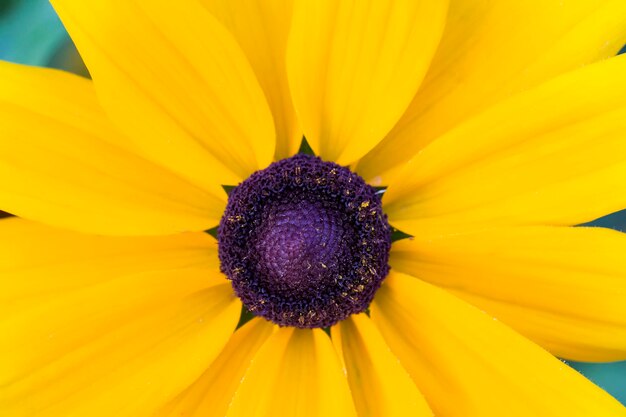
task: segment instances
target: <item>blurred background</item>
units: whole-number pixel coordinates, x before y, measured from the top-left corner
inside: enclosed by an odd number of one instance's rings
[[[56,68],[66,70],[83,76],[88,77],[88,72],[73,44],[47,0],[0,0],[0,59],[24,64]],[[626,405],[626,361],[607,364],[568,363]],[[622,231],[626,230],[626,210],[605,217],[587,225],[607,227]],[[0,212],[0,218],[4,213]],[[622,52],[626,51],[625,47]]]
[[[68,70],[83,76],[88,76],[88,72],[74,46],[54,11],[47,0],[0,0],[0,59],[31,65],[50,67]]]

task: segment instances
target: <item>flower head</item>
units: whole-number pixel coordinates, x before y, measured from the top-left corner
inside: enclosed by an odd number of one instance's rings
[[[206,0],[177,3],[143,0],[52,0],[83,56],[94,81],[59,72],[4,63],[0,64],[0,208],[20,217],[0,220],[0,335],[0,414],[8,416],[379,416],[626,415],[624,407],[553,356],[598,361],[626,359],[626,240],[620,232],[575,226],[626,207],[626,142],[622,133],[626,110],[625,57],[612,57],[626,40],[626,6],[620,1],[539,2],[411,1]],[[304,136],[317,156],[297,154]],[[391,241],[392,227],[408,238]]]

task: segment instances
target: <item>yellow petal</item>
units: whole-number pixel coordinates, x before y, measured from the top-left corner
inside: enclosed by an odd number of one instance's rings
[[[440,235],[469,230],[477,230],[496,225],[572,225],[586,222],[626,207],[626,193],[615,192],[626,187],[626,143],[623,132],[626,128],[626,56],[619,56],[554,79],[536,88],[515,96],[453,130],[433,143],[417,155],[407,166],[401,178],[389,187],[384,197],[385,209],[392,224],[407,233],[423,236]]]
[[[294,103],[305,135],[314,150],[325,159],[346,165],[360,158],[381,140],[402,115],[421,83],[443,31],[448,0],[386,2],[369,0],[320,0],[316,1],[296,0],[294,4],[294,14],[287,55],[288,76]]]
[[[380,334],[368,317],[364,313],[350,317],[332,328],[332,338],[335,345],[339,346],[338,351],[342,352],[350,387],[359,417],[375,417],[379,416],[392,417],[421,416],[432,416],[433,414],[413,382],[386,345]]]
[[[204,230],[218,223],[226,196],[208,192],[186,181],[175,174],[132,153],[126,143],[126,139],[113,129],[98,104],[90,81],[61,72],[0,62],[0,208],[20,216],[75,230],[107,234],[162,234],[190,230]]]
[[[198,283],[208,281],[206,271],[153,272],[130,276],[85,290],[61,295],[34,308],[11,315],[0,323],[3,334],[1,387],[0,392],[0,412],[10,416],[32,416],[45,411],[45,416],[107,416],[113,414],[124,416],[149,416],[193,382],[217,355],[236,325],[240,306],[228,283],[200,290]],[[190,293],[190,281],[197,286]]]
[[[529,227],[525,228],[504,228],[469,234],[459,234],[442,238],[403,240],[394,244],[391,260],[394,269],[446,288],[500,319],[558,356],[581,361],[614,360],[626,360],[626,263],[623,258],[626,251],[626,236],[620,232],[598,228]]]
[[[228,417],[266,417],[273,416],[308,417],[356,417],[347,382],[336,353],[327,335],[321,329],[305,330],[290,328],[281,328],[270,337],[254,358],[250,367],[246,373],[227,413]]]
[[[0,220],[0,309],[0,316],[4,317],[10,312],[33,306],[61,293],[76,290],[86,286],[99,284],[123,274],[133,274],[150,271],[176,270],[186,267],[200,267],[218,271],[217,246],[214,239],[203,233],[190,233],[159,237],[111,237],[81,234],[47,226],[17,218]]]
[[[71,0],[53,0],[52,2],[86,62],[103,105],[112,118],[133,140],[146,156],[165,165],[198,184],[215,189],[222,184],[232,184],[270,163],[274,153],[274,128],[271,114],[262,91],[242,51],[229,33],[207,10],[194,0],[179,3],[147,0],[94,0],[86,2]]]
[[[13,417],[40,415],[51,416],[149,416],[189,386],[206,368],[224,345],[237,323],[241,305],[217,268],[215,250],[194,235],[171,238],[101,238],[51,230],[16,219],[0,221],[8,226],[2,237],[14,237],[13,245],[0,264],[0,293],[11,295],[0,319],[0,414]],[[21,228],[25,233],[21,241],[15,234]],[[41,228],[40,238],[44,243],[37,242],[35,231]],[[37,256],[45,247],[51,252]]]
[[[626,409],[606,393],[544,350],[472,306],[431,285],[399,273],[392,273],[378,292],[372,307],[372,317],[388,344],[425,396],[437,416],[447,417],[554,416],[582,417],[595,416],[609,417],[626,415]]]
[[[367,179],[378,178],[378,182],[389,184],[395,179],[394,168],[408,160],[428,143],[460,123],[510,95],[535,86],[555,76],[616,54],[626,41],[626,3],[620,0],[583,1],[533,0],[511,2],[497,1],[451,0],[446,28],[439,48],[421,88],[401,120],[383,141],[359,163],[359,172]]]
[[[293,0],[202,0],[202,2],[220,22],[229,29],[245,53],[264,92],[273,115],[276,133],[276,142],[275,159],[282,159],[297,153],[301,142],[302,136],[292,102],[286,74],[286,49],[292,14]]]
[[[252,360],[259,349],[272,333],[274,325],[262,319],[253,319],[234,333],[223,350],[210,367],[194,384],[178,396],[158,413],[154,417],[223,417]]]

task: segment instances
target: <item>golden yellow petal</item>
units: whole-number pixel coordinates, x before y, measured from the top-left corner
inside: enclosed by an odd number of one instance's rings
[[[522,228],[501,228],[475,233],[453,235],[439,238],[404,240],[394,243],[390,264],[394,269],[414,276],[447,289],[500,319],[558,356],[581,361],[609,361],[626,359],[626,265],[624,261],[626,250],[626,237],[623,233],[601,228],[526,227]]]
[[[414,278],[398,273],[392,273],[380,289],[372,306],[372,318],[391,349],[411,376],[437,416],[448,417],[473,417],[530,416],[543,417],[564,416],[579,417],[598,416],[609,417],[626,416],[626,409],[608,394],[541,348],[479,310],[438,288]]]
[[[348,385],[339,360],[328,336],[320,329],[309,329],[281,328],[270,337],[254,358],[250,367],[247,371],[228,411],[227,417],[269,417],[279,416],[302,417],[356,417]]]
[[[108,411],[120,410],[131,401],[135,412],[147,415],[142,409],[155,409],[176,395],[194,381],[209,363],[191,345],[194,339],[209,354],[216,355],[234,328],[238,312],[228,304],[238,304],[226,283],[204,288],[211,283],[206,270],[189,269],[182,271],[158,271],[126,275],[94,285],[49,296],[40,302],[15,311],[9,311],[0,324],[3,336],[0,382],[3,386],[0,403],[0,409],[21,415],[31,415],[51,407],[68,414],[102,407],[104,399],[98,399],[103,393],[110,392]],[[156,371],[175,385],[150,388],[152,373]],[[134,397],[131,382],[145,386],[148,403]],[[180,375],[184,380],[174,381]],[[178,340],[179,347],[172,345]],[[206,325],[201,321],[209,319]]]
[[[386,138],[359,163],[358,171],[368,180],[376,179],[380,183],[389,184],[393,182],[399,165],[407,161],[428,143],[464,121],[506,97],[537,85],[555,76],[615,55],[626,41],[626,4],[623,0],[576,1],[549,0],[497,1],[451,0],[446,29],[439,48],[421,88],[402,118]]]
[[[415,236],[435,236],[500,226],[521,225],[572,225],[586,222],[626,207],[626,193],[615,192],[626,187],[626,143],[623,132],[626,128],[626,56],[618,56],[553,79],[545,84],[517,95],[459,126],[428,146],[409,163],[398,181],[390,186],[383,199],[391,224]]]
[[[288,75],[294,103],[304,134],[312,147],[322,158],[346,165],[357,160],[378,143],[398,120],[409,104],[424,76],[434,53],[444,26],[448,0],[433,0],[425,1],[403,0],[391,2],[368,0],[315,0],[296,0],[287,54]]]
[[[347,371],[348,381],[359,417],[373,417],[382,416],[389,417],[424,416],[429,417],[434,415],[406,371],[402,368],[397,359],[391,352],[378,331],[369,318],[364,314],[354,315],[332,327],[332,340],[342,354]]]
[[[183,5],[173,2],[145,0],[53,0],[52,3],[76,44],[92,76],[102,105],[111,117],[147,157],[168,167],[194,182],[208,188],[218,189],[221,184],[232,184],[271,163],[275,146],[273,119],[263,93],[244,54],[231,34],[196,0],[186,0]]]
[[[76,290],[86,286],[99,284],[125,274],[135,274],[150,271],[174,270],[189,267],[207,268],[214,271],[219,270],[216,241],[205,233],[187,233],[170,236],[150,237],[112,237],[83,234],[55,228],[17,218],[0,219],[0,282],[2,286],[0,293],[0,316],[6,316],[9,312],[35,305],[60,293]]]
[[[0,415],[13,417],[50,416],[150,416],[197,379],[225,345],[237,322],[242,306],[217,268],[216,250],[199,235],[185,235],[169,238],[113,238],[89,236],[51,229],[17,219],[0,221],[0,235],[12,239],[0,256],[0,294],[7,295],[8,302],[3,301],[0,323]]]
[[[187,181],[168,170],[147,161],[133,152],[125,137],[116,131],[104,115],[96,99],[91,81],[67,73],[0,62],[0,209],[28,218],[71,229],[102,234],[161,234],[209,229],[219,221],[226,197],[223,191],[213,193]]]
[[[292,19],[293,0],[202,0],[203,4],[229,29],[245,53],[264,92],[273,115],[276,132],[276,140],[275,159],[279,160],[291,156],[297,152],[301,143],[302,133],[298,123],[287,80],[286,67],[286,55],[287,41]]]
[[[223,417],[226,413],[228,407],[246,372],[258,350],[272,333],[274,326],[266,320],[257,318],[249,322],[234,333],[220,354],[211,365],[209,369],[191,386],[179,395],[159,412],[154,417]]]

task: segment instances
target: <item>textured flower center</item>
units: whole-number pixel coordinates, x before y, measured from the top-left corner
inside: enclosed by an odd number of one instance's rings
[[[226,210],[218,228],[219,254],[222,270],[232,282],[234,289],[248,310],[280,325],[307,328],[330,326],[352,314],[365,311],[389,270],[388,258],[391,241],[391,230],[382,209],[380,197],[375,189],[349,170],[333,163],[325,162],[314,156],[300,154],[273,164],[264,170],[255,173],[231,191]]]

